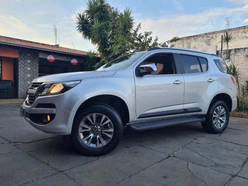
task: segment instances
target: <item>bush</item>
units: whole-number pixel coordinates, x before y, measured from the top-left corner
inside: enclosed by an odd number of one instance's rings
[[[239,99],[238,106],[238,110],[236,111],[241,112],[248,112],[248,96],[247,95],[245,96],[240,96]]]
[[[240,112],[248,112],[248,81],[246,81],[246,85],[244,87],[244,84],[241,88],[240,97],[239,95],[238,110]]]

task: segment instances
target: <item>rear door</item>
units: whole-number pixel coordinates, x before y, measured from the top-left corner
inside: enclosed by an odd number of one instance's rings
[[[178,64],[180,64],[182,72],[184,75],[185,84],[184,103],[184,109],[188,112],[200,112],[205,108],[204,106],[207,102],[209,86],[212,82],[210,82],[210,76],[208,72],[208,62],[207,58],[202,57],[198,56],[182,54],[175,54],[174,57]]]
[[[172,114],[182,110],[183,108],[184,82],[183,75],[177,73],[177,69],[174,61],[173,54],[169,53],[158,53],[150,56],[145,59],[137,68],[141,65],[147,64],[151,64],[156,65],[159,72],[155,72],[145,75],[141,77],[135,77],[136,89],[136,113],[139,118],[146,118]]]

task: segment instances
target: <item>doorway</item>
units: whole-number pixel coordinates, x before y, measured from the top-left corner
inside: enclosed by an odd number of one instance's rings
[[[16,64],[17,64],[15,59],[11,58],[0,57],[0,98],[15,98],[17,95],[17,74],[15,73],[16,71]]]

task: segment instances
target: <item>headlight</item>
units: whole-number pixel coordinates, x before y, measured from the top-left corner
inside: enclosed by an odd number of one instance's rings
[[[39,94],[41,96],[51,95],[55,95],[63,93],[69,90],[74,87],[80,83],[80,81],[70,81],[68,82],[52,83],[46,83],[41,86],[43,86],[42,89]]]
[[[61,83],[57,83],[59,84],[54,84],[49,88],[48,93],[52,95],[55,94],[57,94],[63,92],[63,91],[65,88],[65,86]]]

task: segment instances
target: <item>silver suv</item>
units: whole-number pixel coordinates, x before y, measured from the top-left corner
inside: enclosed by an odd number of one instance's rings
[[[171,125],[180,124],[191,122],[201,122],[203,127],[207,132],[216,133],[222,133],[227,127],[229,120],[229,113],[237,108],[237,91],[235,79],[231,76],[225,73],[225,67],[222,61],[218,56],[195,51],[167,48],[156,48],[148,51],[140,52],[124,56],[106,64],[94,72],[81,72],[60,74],[40,77],[33,81],[27,92],[27,97],[21,108],[22,113],[26,120],[33,126],[38,129],[46,132],[64,135],[71,135],[72,140],[74,145],[78,151],[86,155],[99,155],[104,154],[112,150],[119,143],[124,128],[129,127],[135,130],[144,130],[155,129]]]

